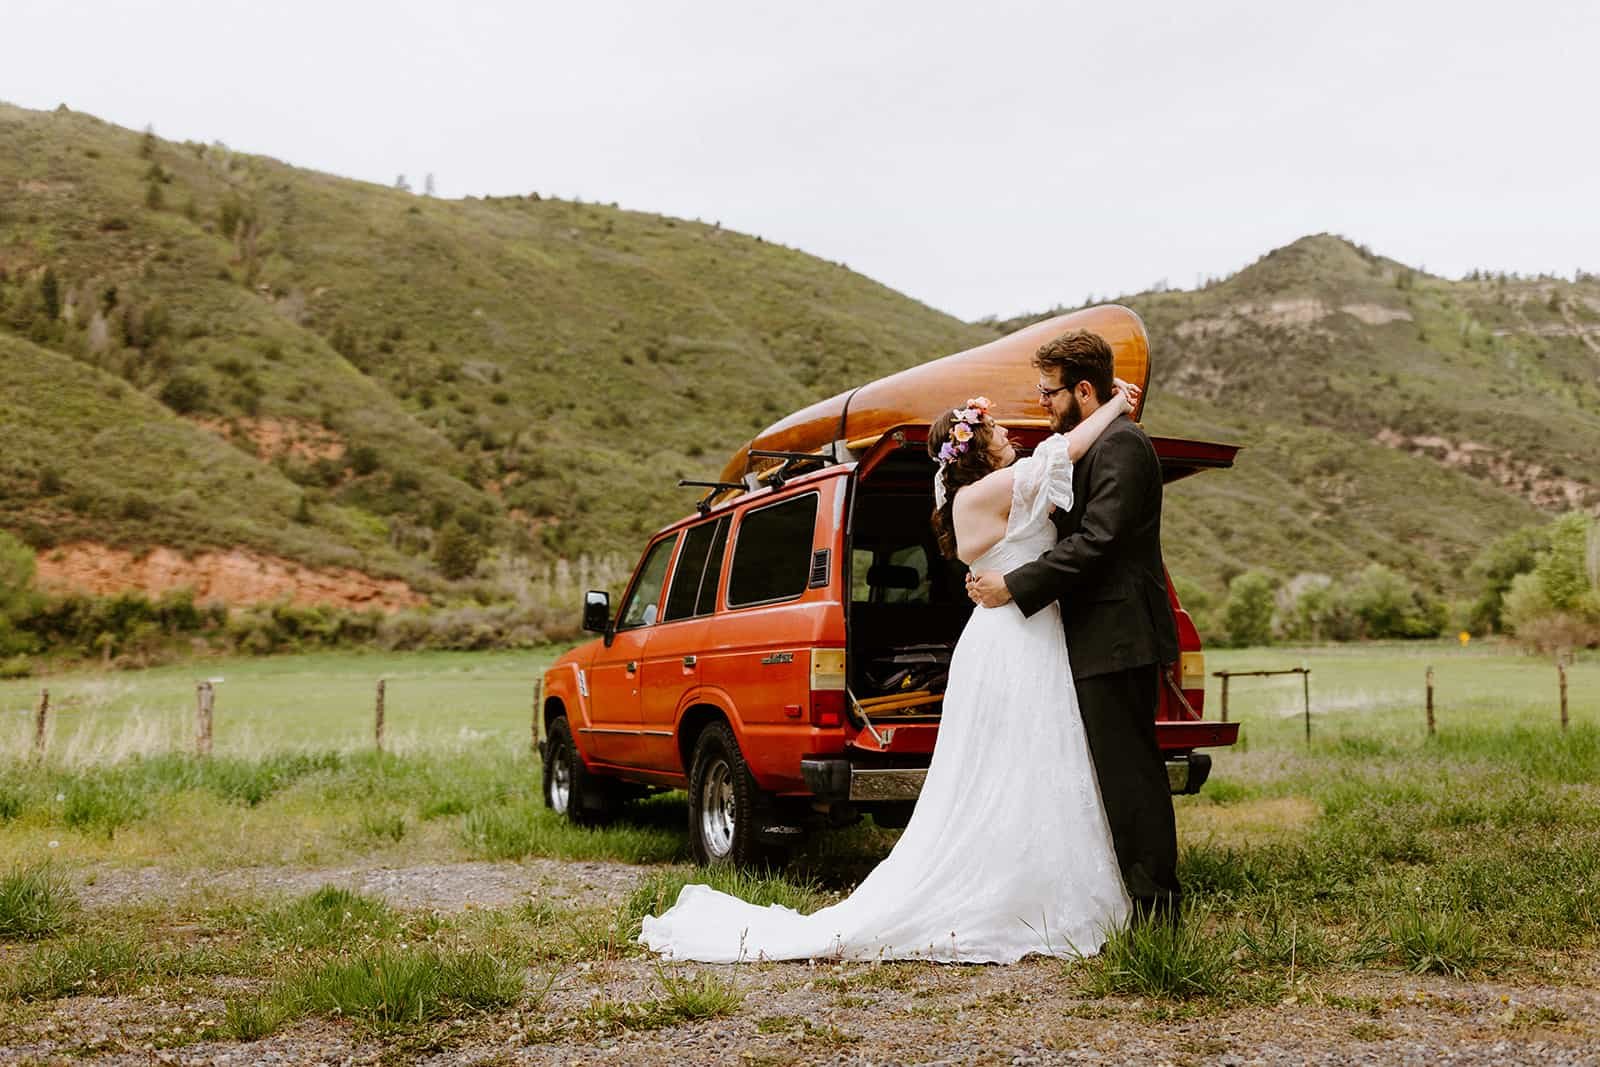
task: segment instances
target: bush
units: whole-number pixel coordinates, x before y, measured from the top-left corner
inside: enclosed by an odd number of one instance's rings
[[[1424,638],[1438,636],[1448,621],[1445,605],[1423,593],[1410,580],[1381,564],[1373,563],[1363,570],[1349,589],[1347,603],[1352,614],[1360,621],[1363,632],[1368,638]]]
[[[205,382],[183,372],[178,372],[163,387],[159,394],[159,401],[178,414],[187,414],[203,409],[209,402],[209,389]]]
[[[1270,642],[1274,606],[1273,579],[1262,572],[1249,572],[1236,576],[1229,584],[1229,598],[1223,612],[1223,627],[1229,643],[1238,646],[1262,645]]]
[[[379,468],[380,460],[378,451],[371,446],[361,445],[352,449],[349,454],[350,467],[357,476],[365,476],[373,473]]]
[[[452,521],[441,533],[435,545],[433,559],[442,576],[449,580],[458,580],[471,576],[476,570],[484,552],[483,544],[459,524]]]

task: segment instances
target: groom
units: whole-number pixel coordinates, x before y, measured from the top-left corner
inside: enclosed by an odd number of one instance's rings
[[[1072,510],[1053,515],[1061,539],[1037,560],[1006,573],[986,572],[968,576],[968,592],[976,603],[992,608],[1013,600],[1027,617],[1059,599],[1081,713],[1123,879],[1138,918],[1176,918],[1180,899],[1175,824],[1167,773],[1154,730],[1161,668],[1178,659],[1176,627],[1169,603],[1159,539],[1163,480],[1154,448],[1142,429],[1128,417],[1118,418],[1074,467]],[[1039,396],[1056,433],[1068,431],[1113,396],[1113,356],[1108,343],[1098,335],[1081,329],[1058,337],[1039,348],[1032,362],[1039,371]]]

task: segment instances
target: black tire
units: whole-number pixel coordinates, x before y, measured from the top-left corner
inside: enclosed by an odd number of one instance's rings
[[[725,721],[708,724],[696,741],[691,767],[688,813],[691,853],[695,863],[706,866],[751,868],[770,865],[776,855],[771,843],[762,838],[771,804],[756,783],[739,748],[735,735]]]
[[[558,717],[549,725],[543,771],[543,793],[545,806],[577,825],[589,826],[603,824],[613,816],[617,807],[615,784],[588,771],[577,749],[566,717]]]

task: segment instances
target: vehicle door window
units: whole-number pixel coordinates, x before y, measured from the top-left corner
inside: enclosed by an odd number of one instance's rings
[[[683,546],[678,557],[666,603],[665,619],[672,620],[690,617],[698,614],[697,605],[700,601],[703,581],[716,532],[722,519],[690,528],[683,537]]]
[[[741,520],[730,570],[727,602],[731,608],[794,598],[804,593],[809,578],[819,495],[809,493],[765,507],[747,512]]]
[[[619,612],[617,629],[621,630],[651,625],[658,619],[662,587],[676,537],[667,537],[656,543],[649,551],[639,573],[639,577]]]
[[[700,615],[709,614],[714,611],[717,591],[720,580],[731,518],[725,515],[718,523],[702,580],[697,601],[696,614]]]

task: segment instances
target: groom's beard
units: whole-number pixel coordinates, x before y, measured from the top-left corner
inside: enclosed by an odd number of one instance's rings
[[[1074,393],[1069,396],[1068,408],[1054,416],[1052,429],[1056,433],[1067,433],[1082,422],[1084,416],[1078,396]]]

